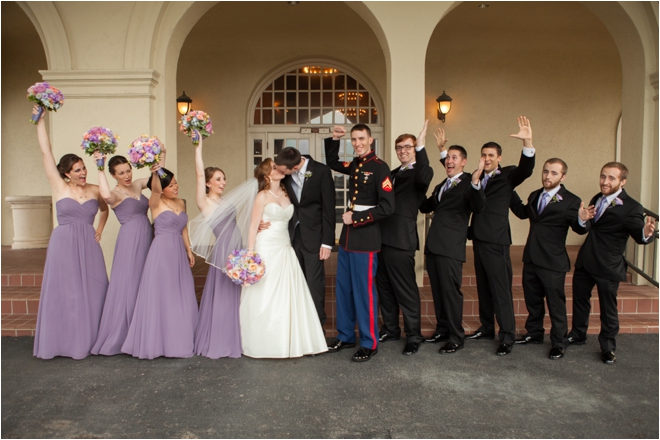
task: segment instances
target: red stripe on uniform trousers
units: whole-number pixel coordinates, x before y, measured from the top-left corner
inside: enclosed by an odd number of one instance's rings
[[[369,305],[370,328],[370,332],[373,342],[372,350],[377,348],[377,339],[375,335],[374,329],[373,292],[373,257],[374,253],[370,251],[369,256],[369,268],[368,273],[369,279],[368,283]]]

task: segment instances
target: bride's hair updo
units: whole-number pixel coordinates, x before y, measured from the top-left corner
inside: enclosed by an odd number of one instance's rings
[[[62,156],[58,164],[57,163],[57,168],[61,178],[63,179],[67,178],[66,173],[70,172],[73,168],[76,163],[83,161],[80,157],[74,154],[66,154]]]
[[[270,179],[269,175],[274,167],[275,163],[272,158],[267,158],[255,167],[254,176],[257,179],[259,187],[259,191],[270,190]],[[280,186],[286,195],[286,189],[282,179],[280,182]]]

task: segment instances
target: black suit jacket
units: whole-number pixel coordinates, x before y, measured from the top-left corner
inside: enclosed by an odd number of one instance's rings
[[[381,235],[383,244],[389,246],[403,250],[414,251],[419,249],[419,240],[417,230],[417,219],[419,206],[424,201],[428,188],[433,177],[433,169],[430,167],[426,147],[416,153],[416,162],[412,168],[401,171],[401,167],[392,170],[391,173],[395,195],[395,206],[394,213],[381,221]]]
[[[532,175],[535,163],[535,156],[529,157],[522,154],[518,166],[498,167],[500,173],[490,178],[485,188],[486,206],[484,210],[473,215],[468,238],[494,244],[507,245],[512,244],[508,214],[513,190],[525,180]]]
[[[526,206],[514,190],[512,197],[511,206],[512,211],[519,219],[530,219],[530,228],[523,255],[523,262],[530,263],[543,268],[560,272],[570,272],[570,263],[565,244],[569,227],[580,235],[587,233],[587,228],[579,225],[578,212],[581,200],[562,185],[555,197],[550,200],[542,213],[538,215],[538,208],[539,198],[543,191],[543,188],[534,191],[529,195]]]
[[[623,253],[630,235],[638,244],[648,244],[643,240],[644,212],[642,205],[632,198],[623,190],[618,197],[624,204],[608,207],[596,223],[593,219],[588,221],[589,234],[579,251],[575,267],[583,269],[589,273],[602,278],[615,281],[625,281],[627,266],[623,257]],[[591,199],[590,205],[594,205],[601,195],[600,192]]]
[[[479,190],[474,189],[471,184],[471,174],[465,172],[459,177],[460,182],[454,187],[444,192],[439,203],[438,194],[440,190],[446,183],[446,179],[434,189],[430,197],[425,200],[419,210],[424,213],[434,212],[426,241],[425,253],[430,253],[451,258],[465,262],[466,258],[466,243],[469,219],[472,212],[480,212],[486,207],[486,198],[483,188]]]
[[[308,162],[305,174],[312,174],[304,180],[300,202],[296,196],[292,184],[292,176],[285,176],[284,183],[295,209],[294,214],[289,224],[289,231],[293,240],[295,226],[298,221],[304,248],[309,252],[318,252],[322,244],[333,246],[335,242],[335,189],[330,168],[324,164],[313,160],[310,156],[304,155]]]

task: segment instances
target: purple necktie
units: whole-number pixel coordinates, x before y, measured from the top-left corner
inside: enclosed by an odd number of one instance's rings
[[[601,200],[598,207],[596,214],[593,221],[597,222],[604,212],[607,206],[607,198],[604,196],[602,196]]]
[[[550,198],[549,193],[545,192],[544,192],[542,196],[538,210],[538,213],[541,214],[546,207]]]

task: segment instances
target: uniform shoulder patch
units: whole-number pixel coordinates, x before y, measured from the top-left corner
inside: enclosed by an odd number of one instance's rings
[[[389,177],[389,176],[383,180],[381,185],[383,190],[387,192],[391,192],[393,188],[392,183]]]

